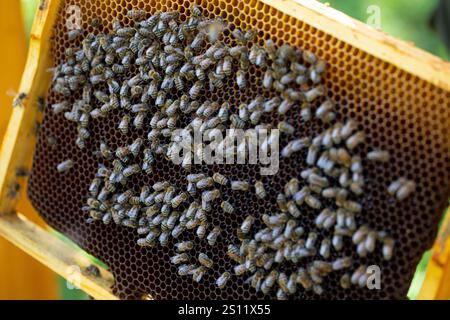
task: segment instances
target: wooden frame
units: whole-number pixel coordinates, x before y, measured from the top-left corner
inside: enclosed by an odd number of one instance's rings
[[[15,213],[17,199],[8,192],[15,183],[15,173],[17,168],[26,164],[26,157],[34,148],[34,124],[39,115],[34,105],[38,96],[44,95],[50,82],[50,74],[45,70],[52,66],[49,54],[50,36],[60,2],[59,0],[43,0],[46,4],[37,12],[31,34],[29,53],[19,92],[27,95],[22,107],[18,107],[13,110],[0,152],[0,234],[61,275],[67,277],[66,267],[74,263],[86,268],[88,261],[56,237],[26,220],[22,215]],[[264,3],[336,37],[376,57],[386,61],[429,82],[450,92],[450,64],[411,45],[388,36],[327,6],[311,0],[260,0]],[[83,274],[80,280],[80,287],[95,298],[116,298],[111,292],[112,276],[105,270],[101,270],[102,277],[98,279]],[[450,272],[449,266],[447,276]]]
[[[98,299],[118,299],[112,293],[111,288],[114,280],[112,275],[100,266],[93,262],[78,249],[65,242],[52,233],[36,225],[20,214],[3,215],[0,219],[0,235],[11,242],[30,255],[63,277],[70,281],[88,294]],[[95,265],[100,271],[100,276],[96,276],[89,272],[89,267]]]
[[[424,281],[418,296],[418,299],[425,300],[446,300],[450,299],[450,210],[441,226],[440,231],[433,246],[429,263],[426,272]]]

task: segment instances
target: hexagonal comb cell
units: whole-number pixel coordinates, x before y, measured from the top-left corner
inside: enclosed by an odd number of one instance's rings
[[[259,1],[195,1],[202,9],[204,15],[211,18],[219,16],[231,24],[244,30],[257,29],[260,42],[270,38],[280,45],[287,43],[293,46],[310,50],[329,63],[329,67],[323,80],[329,97],[337,103],[338,120],[354,119],[367,136],[361,151],[367,152],[375,148],[388,151],[393,159],[385,164],[368,163],[365,169],[366,187],[363,203],[363,213],[358,217],[359,223],[386,230],[397,240],[394,258],[388,262],[375,255],[369,259],[359,258],[359,262],[377,264],[382,270],[382,290],[369,290],[356,288],[342,289],[339,284],[340,274],[331,274],[323,286],[325,292],[319,296],[310,291],[300,292],[295,297],[299,299],[324,298],[357,299],[405,298],[415,267],[423,252],[433,241],[439,219],[449,195],[450,170],[448,125],[449,121],[449,93],[370,55],[296,19],[290,17]],[[304,151],[282,161],[278,175],[261,177],[257,166],[196,166],[195,171],[212,175],[217,170],[233,179],[245,179],[252,183],[262,179],[268,194],[267,201],[262,201],[253,194],[233,193],[222,187],[223,198],[233,203],[236,210],[230,214],[223,213],[218,206],[214,207],[211,223],[220,227],[225,232],[213,248],[200,241],[192,234],[187,234],[184,240],[192,240],[196,249],[208,254],[218,267],[199,283],[177,274],[177,269],[168,259],[175,254],[173,240],[167,247],[140,248],[136,243],[137,236],[133,230],[113,224],[86,223],[86,214],[81,211],[90,182],[96,173],[99,161],[93,154],[100,141],[105,141],[114,149],[144,135],[144,130],[133,130],[126,138],[116,128],[123,111],[116,110],[105,120],[94,124],[87,147],[91,152],[83,152],[72,143],[77,135],[76,125],[62,120],[62,115],[54,115],[47,109],[44,115],[41,131],[35,152],[28,192],[34,206],[49,225],[68,236],[88,252],[106,263],[115,277],[115,292],[120,298],[133,299],[148,294],[157,299],[226,299],[275,298],[274,293],[263,295],[244,283],[245,278],[232,276],[230,283],[221,290],[215,284],[215,280],[224,272],[232,269],[234,263],[226,256],[227,245],[235,240],[237,228],[248,213],[257,217],[256,227],[260,227],[262,214],[276,211],[276,196],[287,182],[306,168]],[[56,66],[64,61],[66,47],[80,47],[83,36],[69,42],[66,33],[67,5],[78,5],[81,9],[83,35],[94,31],[90,23],[93,18],[100,19],[102,26],[99,31],[109,32],[116,17],[125,25],[133,24],[127,16],[128,9],[139,8],[151,14],[160,11],[179,11],[181,20],[187,19],[192,1],[146,1],[142,0],[118,1],[85,1],[67,0],[62,2],[58,18],[55,24],[51,53]],[[144,185],[151,185],[157,181],[166,180],[175,185],[186,185],[186,171],[167,161],[157,161],[154,173],[131,181],[131,188],[138,190]],[[225,84],[223,90],[211,93],[208,99],[231,102],[232,106],[251,99],[257,94],[266,94],[256,87],[240,90],[231,82]],[[417,187],[413,197],[404,202],[393,202],[385,188],[397,177],[405,177],[414,181]],[[289,115],[299,136],[313,136],[323,131],[327,126],[318,121],[302,122],[298,111],[294,111]],[[55,169],[56,165],[66,158],[74,159],[74,169],[61,176]],[[303,210],[302,221],[306,230],[317,214],[311,210]],[[261,81],[262,72],[255,68],[250,68],[250,83]],[[355,257],[354,246],[347,244],[341,254]],[[50,90],[47,97],[47,104],[59,102],[54,93]],[[266,121],[275,123],[281,119],[275,115]],[[50,142],[56,140],[56,149]]]

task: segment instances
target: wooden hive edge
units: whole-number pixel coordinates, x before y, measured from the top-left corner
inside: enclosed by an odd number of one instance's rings
[[[450,213],[449,208],[445,219],[442,223],[439,233],[432,248],[430,260],[427,267],[424,280],[417,299],[424,300],[446,300],[450,299]]]
[[[36,225],[20,214],[10,214],[0,216],[0,235],[63,277],[68,280],[94,298],[101,300],[114,300],[118,299],[112,292],[112,286],[114,282],[112,274],[102,267],[96,264],[83,254],[81,250],[65,242],[54,234]],[[100,271],[100,276],[96,277],[89,272],[87,268],[92,265],[96,266]]]
[[[311,0],[258,0],[284,13],[302,21],[376,57],[450,92],[450,64],[432,55],[409,44],[389,36],[347,16],[336,10]],[[17,199],[10,199],[7,195],[8,188],[14,179],[14,169],[22,165],[24,158],[22,154],[33,150],[33,126],[38,112],[31,106],[39,95],[43,95],[48,87],[50,76],[45,70],[52,66],[48,53],[52,27],[57,15],[60,0],[46,0],[46,6],[37,12],[31,35],[28,57],[19,92],[25,92],[27,96],[23,107],[14,108],[0,152],[0,214],[12,212]],[[6,214],[0,217],[0,234],[65,278],[69,277],[67,267],[71,265],[86,266],[88,259],[77,253],[61,240],[35,225],[19,214]],[[82,274],[80,284],[81,289],[97,299],[118,299],[111,293],[112,275],[102,268],[102,276],[101,280]]]
[[[0,214],[5,214],[13,212],[18,199],[18,195],[11,194],[11,190],[16,182],[16,172],[17,168],[24,166],[28,155],[33,152],[36,133],[36,121],[38,117],[36,103],[38,96],[44,96],[50,81],[52,75],[48,71],[51,65],[51,60],[48,54],[50,46],[50,40],[53,23],[56,18],[59,2],[55,0],[51,1],[47,0],[47,7],[43,10],[37,10],[32,28],[27,59],[18,94],[25,94],[26,96],[21,106],[15,107],[12,112],[5,135],[3,139],[0,151]]]
[[[284,13],[308,24],[373,56],[389,63],[403,70],[447,91],[450,91],[450,63],[443,60],[402,40],[397,39],[352,18],[341,12],[314,0],[258,0]]]

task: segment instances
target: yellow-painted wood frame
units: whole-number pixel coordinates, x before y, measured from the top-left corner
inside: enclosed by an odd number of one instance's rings
[[[74,250],[66,247],[55,237],[36,227],[15,212],[17,198],[8,196],[8,189],[15,181],[15,169],[25,164],[25,158],[34,148],[34,126],[38,114],[33,104],[39,95],[44,95],[50,83],[50,74],[45,70],[51,66],[51,58],[49,54],[50,36],[60,2],[59,0],[45,0],[47,5],[37,12],[31,35],[27,65],[21,82],[20,91],[28,94],[23,107],[14,108],[0,153],[0,216],[0,233],[14,243],[63,276],[67,276],[63,268],[73,262],[83,264],[87,263]],[[450,92],[450,64],[409,44],[395,39],[360,22],[353,19],[338,11],[312,0],[259,0],[287,14],[296,18],[352,45],[376,57],[386,61],[429,82]],[[82,277],[80,286],[95,298],[114,298],[109,288],[112,282],[111,275],[102,269],[102,273],[106,278],[97,279],[87,276]]]
[[[0,36],[3,46],[8,50],[0,50],[0,69],[2,73],[0,77],[0,142],[3,138],[12,112],[11,106],[14,96],[14,92],[18,90],[27,55],[27,42],[21,14],[21,1],[9,1],[0,1]],[[58,295],[56,274],[6,240],[0,238],[0,299],[56,299]],[[21,195],[18,201],[17,208],[33,221],[40,222],[38,215],[29,203],[25,195]],[[21,180],[22,185],[26,182]],[[35,277],[38,272],[39,277]]]
[[[430,259],[422,286],[417,299],[426,300],[450,300],[450,212],[448,212],[446,217],[441,226],[440,231],[433,246]]]
[[[117,299],[112,293],[111,288],[114,280],[111,274],[100,266],[94,263],[79,250],[59,238],[54,234],[38,226],[20,214],[10,214],[0,217],[0,235],[2,236],[60,275],[72,282],[74,286],[78,287],[97,299]],[[95,275],[89,271],[92,265],[96,266],[100,271],[100,276]]]

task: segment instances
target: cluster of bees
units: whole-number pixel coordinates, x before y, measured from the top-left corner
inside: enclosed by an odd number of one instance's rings
[[[363,167],[363,159],[358,155],[353,154],[353,150],[364,141],[364,132],[355,130],[358,126],[350,119],[345,123],[337,123],[312,139],[307,137],[294,140],[301,141],[302,149],[307,149],[306,162],[310,167],[302,170],[298,178],[293,178],[285,184],[283,192],[279,193],[276,199],[279,211],[271,214],[265,214],[261,217],[265,227],[250,234],[255,217],[250,215],[245,218],[237,234],[241,242],[240,246],[232,244],[228,248],[228,256],[238,264],[234,268],[234,273],[239,276],[248,276],[247,282],[257,291],[261,291],[266,294],[272,289],[276,290],[277,299],[284,299],[296,293],[299,287],[320,294],[324,291],[322,286],[325,277],[336,271],[346,271],[341,277],[340,285],[344,288],[349,288],[351,284],[366,287],[368,277],[366,265],[359,265],[351,272],[354,263],[351,257],[343,256],[330,261],[332,250],[337,253],[343,251],[345,237],[350,238],[356,247],[356,254],[362,258],[375,251],[377,240],[381,243],[382,256],[386,260],[391,260],[395,242],[386,231],[375,231],[364,225],[358,226],[356,217],[363,209],[358,200],[362,195],[364,186]],[[315,219],[314,224],[317,230],[328,230],[331,236],[320,239],[318,233],[313,231],[306,232],[301,223],[303,205],[319,212]],[[387,162],[390,155],[380,150],[373,150],[366,155],[366,160]],[[301,266],[296,271],[289,273],[273,268],[286,262]],[[229,272],[225,272],[220,279],[226,278]],[[410,194],[413,188],[403,191]],[[301,264],[301,260],[310,262]],[[399,179],[407,184],[405,179]]]
[[[363,158],[353,152],[364,142],[364,134],[352,120],[337,123],[334,103],[326,97],[321,80],[327,64],[312,53],[287,45],[277,46],[271,39],[259,46],[254,30],[242,31],[220,19],[209,19],[203,16],[200,8],[193,6],[187,21],[181,21],[178,12],[160,12],[149,17],[145,11],[134,9],[127,13],[135,25],[127,27],[114,20],[110,34],[95,33],[87,34],[78,50],[67,48],[66,61],[55,69],[53,90],[63,99],[52,106],[52,111],[77,124],[78,134],[75,143],[80,149],[86,149],[92,120],[100,121],[114,110],[120,109],[122,116],[116,128],[126,137],[132,130],[149,129],[145,136],[135,139],[132,143],[113,150],[105,142],[101,142],[96,153],[106,164],[100,164],[89,188],[89,196],[83,210],[89,214],[88,222],[101,221],[107,225],[111,222],[136,229],[138,245],[145,247],[169,244],[171,240],[177,239],[176,254],[170,258],[181,276],[190,276],[199,283],[215,262],[205,253],[194,254],[194,242],[181,239],[183,233],[192,230],[200,240],[214,247],[223,230],[209,223],[216,201],[226,215],[237,211],[232,202],[223,200],[220,188],[228,188],[236,192],[253,190],[259,200],[268,198],[264,183],[233,180],[218,172],[211,176],[201,173],[189,173],[194,169],[189,161],[180,164],[187,171],[185,188],[177,187],[166,181],[159,181],[136,192],[125,187],[131,176],[151,174],[157,159],[172,160],[176,149],[184,143],[183,137],[171,139],[175,130],[182,129],[186,132],[227,129],[272,128],[272,124],[260,123],[265,113],[287,114],[291,109],[300,108],[303,121],[318,119],[331,127],[315,137],[295,137],[281,150],[281,157],[288,157],[305,149],[307,168],[288,182],[276,198],[279,211],[261,216],[264,228],[253,230],[257,216],[251,215],[242,218],[242,224],[237,231],[237,243],[229,244],[227,252],[235,267],[216,278],[218,288],[224,288],[233,275],[240,277],[245,276],[251,287],[266,294],[276,292],[277,299],[286,299],[301,288],[321,294],[323,281],[331,272],[347,270],[341,279],[341,287],[348,288],[351,284],[364,286],[368,277],[363,264],[351,271],[355,264],[351,257],[344,256],[328,260],[343,249],[345,237],[351,237],[360,258],[374,252],[378,240],[382,245],[382,254],[385,260],[391,259],[395,241],[384,231],[375,231],[364,225],[359,227],[357,216],[363,209],[358,200],[362,195],[364,186],[363,161],[387,161],[390,155],[381,150],[373,150]],[[226,81],[233,80],[239,89],[245,89],[249,78],[248,71],[251,66],[265,70],[260,86],[272,93],[272,98],[256,95],[252,100],[237,106],[201,98],[211,92],[222,89]],[[389,185],[388,192],[399,200],[405,199],[415,188],[414,182],[401,178]],[[319,212],[312,228],[307,232],[302,226],[302,205]],[[275,125],[283,135],[295,136],[295,128],[287,119]],[[57,165],[58,172],[65,173],[76,165],[70,158]],[[295,272],[282,271],[285,263],[300,265]],[[330,237],[321,239],[313,228],[330,231]],[[78,30],[69,32],[69,40],[77,39],[84,32]],[[226,43],[222,39],[225,30],[231,30],[232,40]],[[201,148],[193,154],[203,160],[204,154]],[[261,146],[267,148],[273,142],[268,138]],[[73,103],[68,99],[75,96],[80,97]],[[223,145],[217,145],[217,151],[223,150]],[[319,99],[326,100],[314,107]]]

